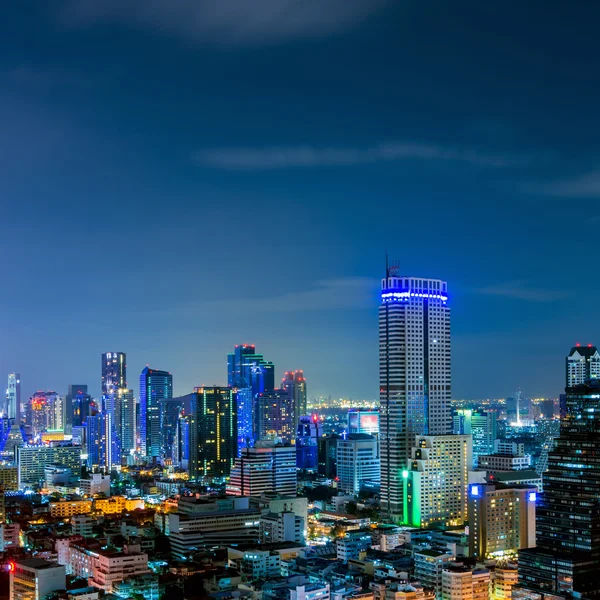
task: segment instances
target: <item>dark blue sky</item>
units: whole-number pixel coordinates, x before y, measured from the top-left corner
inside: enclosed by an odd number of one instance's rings
[[[373,398],[377,395],[377,290],[386,248],[405,273],[442,278],[449,282],[453,309],[453,393],[456,398],[510,395],[519,385],[526,395],[558,395],[564,379],[564,355],[575,341],[600,343],[599,285],[595,271],[600,221],[600,128],[597,27],[600,9],[591,2],[300,0],[77,0],[7,3],[0,22],[0,172],[2,219],[0,242],[0,377],[13,370],[21,371],[26,395],[43,386],[64,393],[68,383],[87,383],[99,393],[100,353],[114,349],[128,352],[129,384],[137,390],[139,373],[145,364],[173,372],[176,393],[187,393],[195,384],[225,383],[226,354],[235,343],[253,342],[282,371],[303,367],[311,394]]]

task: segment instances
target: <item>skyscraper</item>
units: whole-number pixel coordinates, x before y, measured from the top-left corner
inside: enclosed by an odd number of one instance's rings
[[[6,407],[4,416],[7,416],[8,418],[15,419],[18,423],[21,419],[20,410],[21,412],[21,390],[20,375],[16,373],[12,373],[8,375],[8,383],[6,397]]]
[[[122,352],[107,352],[102,355],[102,396],[110,394],[116,388],[127,388],[126,365],[126,354]]]
[[[141,451],[143,455],[149,458],[159,457],[161,444],[160,423],[160,400],[172,397],[173,381],[170,373],[145,367],[140,375],[140,435]]]
[[[230,387],[202,387],[196,389],[191,401],[189,425],[189,471],[190,479],[199,480],[209,480],[214,477],[228,476],[237,454],[237,422],[233,393]]]
[[[307,411],[307,397],[306,380],[302,370],[290,371],[285,373],[282,381],[281,388],[287,391],[292,402],[293,409],[294,413],[293,418],[293,431],[297,431],[300,417],[306,415]]]
[[[489,411],[465,409],[458,409],[453,412],[453,434],[472,435],[473,443],[473,456],[474,466],[477,466],[477,461],[479,456],[492,454],[495,449],[495,442],[497,434],[497,413],[494,411]]]
[[[600,354],[595,346],[590,344],[583,346],[577,344],[571,350],[566,358],[566,386],[571,387],[578,385],[585,384],[591,379],[595,379],[600,377]]]
[[[560,436],[555,441],[555,447],[548,452],[548,469],[543,475],[544,492],[540,496],[536,514],[537,547],[519,551],[519,589],[513,593],[513,598],[563,597],[569,595],[588,598],[600,596],[600,580],[597,573],[600,562],[600,449],[600,380],[593,378],[585,385],[577,385],[566,388],[565,413],[560,425]]]
[[[236,345],[233,353],[228,354],[228,385],[231,387],[235,387],[242,388],[250,385],[250,381],[246,379],[246,374],[244,370],[244,366],[247,362],[246,357],[255,356],[255,345],[242,344],[240,345]]]
[[[375,436],[364,433],[353,433],[339,440],[337,446],[337,467],[338,487],[345,493],[358,494],[365,483],[380,485],[380,466],[379,445]]]
[[[265,392],[258,394],[257,400],[257,412],[258,416],[257,423],[256,438],[261,439],[273,435],[278,437],[287,443],[291,443],[295,438],[296,431],[293,426],[294,418],[293,400],[290,396],[287,391],[280,389]]]
[[[71,433],[73,424],[74,410],[74,401],[77,396],[83,396],[88,394],[88,386],[83,384],[70,384],[65,398],[65,433]]]
[[[403,485],[401,473],[406,467],[416,435],[433,435],[446,434],[452,432],[451,405],[450,312],[448,305],[447,283],[439,280],[398,276],[396,268],[387,268],[385,277],[382,281],[381,304],[379,311],[380,418],[381,462],[381,511],[389,520],[403,519]]]

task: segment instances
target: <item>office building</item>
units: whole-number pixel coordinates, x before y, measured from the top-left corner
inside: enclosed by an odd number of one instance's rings
[[[449,434],[452,430],[451,405],[450,320],[447,283],[439,280],[397,276],[397,269],[388,267],[382,283],[379,323],[380,411],[381,465],[381,515],[389,520],[402,521],[404,513],[402,473],[406,466],[416,436]]]
[[[14,491],[18,489],[18,471],[16,466],[6,466],[2,465],[0,468],[0,490],[5,491]]]
[[[525,470],[531,469],[531,456],[527,455],[517,456],[509,454],[493,454],[489,455],[480,455],[478,458],[478,468],[493,472],[500,471]]]
[[[107,352],[102,355],[102,387],[101,391],[103,396],[110,395],[116,388],[127,388],[126,355],[124,352]]]
[[[190,414],[193,399],[195,398],[195,393],[179,397],[162,399],[159,403],[160,407],[160,424],[161,446],[160,456],[164,464],[172,464],[179,467],[181,451],[180,442],[178,436],[178,430],[180,418]]]
[[[403,517],[404,523],[416,527],[428,527],[435,523],[448,526],[461,526],[467,521],[467,500],[468,474],[472,464],[471,435],[439,435],[437,436],[418,436],[412,449],[411,458],[401,473],[404,483],[404,512]]]
[[[273,441],[261,440],[256,443],[254,447],[248,448],[237,458],[231,471],[230,481],[227,487],[227,493],[239,496],[259,496],[264,493],[276,493],[293,496],[297,495],[297,477],[295,447],[290,445],[277,445]]]
[[[318,474],[332,479],[336,477],[337,467],[336,469],[337,451],[337,445],[341,437],[336,434],[329,434],[327,435],[319,436],[317,440],[318,446]]]
[[[33,437],[41,437],[41,434],[48,431],[63,431],[64,423],[64,411],[63,400],[55,391],[37,391],[30,399],[28,407],[29,415],[29,421],[31,428]]]
[[[80,493],[85,496],[92,497],[100,493],[110,496],[110,476],[102,473],[87,473],[87,476],[81,478],[79,484]]]
[[[442,577],[442,600],[488,600],[489,596],[490,576],[489,570],[482,568],[475,568],[459,563],[450,563],[443,568]]]
[[[88,386],[83,384],[70,384],[68,387],[67,393],[65,397],[65,426],[64,431],[69,434],[72,432],[72,428],[74,424],[74,419],[75,399],[79,397],[80,398],[88,396]],[[80,413],[78,416],[78,421],[77,425],[81,426],[80,417]],[[78,406],[80,412],[81,410],[82,406]]]
[[[566,358],[566,387],[572,387],[578,385],[583,385],[594,379],[600,378],[600,353],[595,346],[590,345],[584,346],[578,345],[573,347]]]
[[[16,447],[16,462],[18,473],[18,489],[23,489],[27,486],[41,486],[45,480],[45,468],[50,465],[59,465],[71,469],[73,473],[79,474],[81,469],[81,447],[67,443],[53,442],[47,445],[29,446]]]
[[[509,486],[493,483],[474,483],[469,486],[468,516],[469,528],[469,555],[480,560],[516,557],[520,549],[534,547],[536,543],[535,537],[536,531],[535,518],[536,512],[537,488],[533,486]]]
[[[183,507],[180,500],[178,513],[157,515],[159,529],[169,536],[172,554],[177,558],[188,557],[193,549],[210,548],[214,546],[223,546],[231,544],[257,543],[259,536],[259,523],[261,514],[258,509],[250,507],[248,498],[208,499],[193,500],[189,507]]]
[[[66,589],[66,574],[65,567],[39,558],[19,558],[11,562],[10,579],[10,600],[43,600],[53,592]]]
[[[300,469],[317,470],[318,466],[318,449],[319,427],[319,420],[316,414],[312,416],[300,416],[296,438],[296,455],[297,467]]]
[[[265,360],[263,355],[255,353],[255,345],[237,345],[232,353],[228,355],[228,386],[238,388],[251,387],[254,398],[259,393],[269,390],[275,389],[274,367],[273,363]]]
[[[17,373],[12,373],[8,375],[8,382],[6,394],[6,405],[3,411],[3,416],[13,419],[19,424],[21,420],[21,386],[20,375]]]
[[[260,440],[270,436],[276,436],[286,443],[291,443],[295,438],[293,401],[287,391],[278,388],[277,390],[265,391],[258,394],[256,398],[256,404],[258,420],[257,425],[257,433]]]
[[[114,467],[121,467],[121,452],[116,433],[114,423],[114,412],[105,410],[97,415],[88,417],[86,427],[87,457],[87,464],[90,469],[101,469],[108,473]]]
[[[136,449],[135,410],[135,402],[133,390],[124,388],[117,388],[113,394],[114,402],[114,425],[121,454],[121,464],[126,465],[128,460],[130,460]]]
[[[160,457],[161,444],[160,421],[160,400],[173,397],[173,383],[172,376],[169,372],[144,367],[140,377],[140,416],[139,433],[142,455],[152,460]]]
[[[252,393],[252,388],[248,387],[233,388],[234,399],[236,407],[238,439],[237,444],[238,448],[236,456],[240,456],[243,449],[253,444],[254,440],[254,426],[255,400]]]
[[[474,410],[468,409],[458,409],[453,412],[453,433],[457,434],[472,435],[474,465],[477,465],[477,460],[480,455],[488,455],[494,453],[494,446],[497,435],[497,420],[498,414],[494,411]]]
[[[365,483],[372,485],[380,485],[380,461],[378,440],[375,436],[357,432],[339,440],[337,446],[337,466],[338,488],[343,492],[349,494],[358,494]]]
[[[215,477],[223,477],[229,475],[237,453],[237,418],[235,412],[235,404],[231,387],[196,387],[191,402],[189,421],[189,456],[188,467],[190,478],[194,480],[209,481]]]
[[[286,372],[282,380],[281,388],[287,392],[290,400],[293,412],[293,431],[297,431],[300,417],[307,414],[307,395],[306,380],[302,370],[291,371]]]
[[[380,427],[379,419],[380,415],[378,410],[359,408],[350,408],[348,412],[347,421],[348,433],[352,434],[359,433],[377,436],[379,435]]]
[[[80,386],[76,389],[73,389],[70,393],[71,400],[70,401],[72,416],[71,427],[82,427],[86,425],[88,417],[97,414],[99,411],[99,407],[95,400],[86,392],[79,389],[81,387],[88,387],[86,386]],[[69,395],[67,397],[67,407],[69,404],[68,400]]]
[[[544,490],[537,507],[537,548],[519,551],[519,585],[518,596],[522,598],[537,598],[544,594],[562,596],[573,594],[587,598],[600,595],[600,580],[597,573],[600,562],[600,460],[600,380],[593,378],[586,384],[566,388],[565,414],[560,424],[560,436],[556,439],[554,448],[548,452],[548,470],[543,474]],[[515,588],[512,597],[517,597]]]

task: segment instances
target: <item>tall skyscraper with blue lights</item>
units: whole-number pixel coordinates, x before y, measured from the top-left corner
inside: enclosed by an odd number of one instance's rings
[[[161,450],[160,413],[160,400],[173,397],[173,386],[172,375],[168,372],[145,367],[142,372],[140,378],[140,441],[142,454],[148,458],[159,458]]]
[[[124,352],[107,352],[102,355],[102,397],[111,394],[116,388],[127,388],[126,355]]]
[[[13,419],[18,423],[21,419],[20,410],[21,412],[21,386],[20,375],[16,373],[12,373],[8,375],[8,383],[6,397],[6,408],[3,416]]]
[[[447,282],[435,279],[400,276],[395,267],[388,268],[381,284],[381,302],[379,313],[380,418],[381,462],[381,509],[386,518],[397,521],[403,520],[403,489],[402,472],[406,467],[416,435],[448,434],[452,432],[451,399],[450,315]]]

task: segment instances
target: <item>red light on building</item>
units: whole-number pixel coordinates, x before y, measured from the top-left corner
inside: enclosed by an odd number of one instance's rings
[[[10,572],[14,572],[15,570],[15,563],[11,561],[11,562],[8,563],[7,567],[7,571]]]

